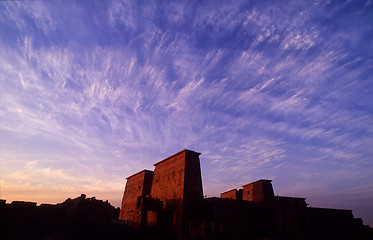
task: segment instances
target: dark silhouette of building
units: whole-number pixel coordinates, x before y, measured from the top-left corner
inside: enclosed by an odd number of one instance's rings
[[[86,195],[82,194],[81,196],[74,199],[69,198],[62,203],[54,204],[42,204],[38,207],[35,202],[14,201],[8,205],[5,200],[0,200],[0,239],[4,240],[11,239],[47,239],[51,240],[68,239],[125,239],[132,238],[133,235],[130,229],[116,223],[119,214],[119,210],[106,201],[99,200],[94,197],[86,199]]]
[[[144,170],[128,177],[123,197],[121,210],[119,219],[124,220],[130,225],[137,228],[141,226],[150,226],[162,224],[165,227],[171,227],[176,233],[181,234],[189,233],[189,227],[195,227],[199,219],[197,218],[203,198],[202,184],[199,157],[200,153],[198,153],[186,149],[154,164],[155,168],[154,172],[149,170]]]
[[[243,239],[373,239],[372,229],[368,226],[363,225],[362,220],[354,218],[351,210],[343,210],[308,207],[305,198],[275,196],[271,181],[263,179],[244,185],[241,190],[233,189],[222,193],[220,198],[203,198],[201,175],[199,157],[200,153],[185,149],[155,164],[155,171],[144,170],[128,177],[123,197],[119,218],[132,227],[139,229],[149,227],[155,227],[165,230],[171,229],[177,235],[213,239],[221,238],[226,239],[234,238]]]

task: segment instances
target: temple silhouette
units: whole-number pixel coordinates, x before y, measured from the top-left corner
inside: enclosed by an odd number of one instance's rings
[[[18,201],[13,201],[9,204],[4,199],[0,199],[0,239],[5,240],[21,240],[25,239],[32,240],[54,240],[69,239],[73,240],[90,239],[133,239],[134,234],[131,231],[130,227],[116,224],[112,220],[118,218],[119,213],[119,209],[112,206],[107,200],[103,201],[95,198],[96,197],[87,198],[85,194],[81,194],[81,196],[72,199],[68,197],[64,202],[55,204],[41,204],[39,207],[36,202]]]
[[[330,209],[309,207],[304,198],[275,196],[272,185],[271,180],[262,179],[242,186],[242,189],[234,189],[221,193],[220,197],[204,198],[201,177],[199,153],[185,149],[154,164],[154,171],[144,170],[127,177],[119,218],[128,225],[137,229],[150,228],[156,228],[172,232],[178,236],[186,236],[210,239],[229,239],[233,238],[244,239],[373,239],[372,229],[368,226],[363,225],[362,219],[354,218],[351,210]]]

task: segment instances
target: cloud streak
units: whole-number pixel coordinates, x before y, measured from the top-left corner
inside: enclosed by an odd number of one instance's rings
[[[188,148],[202,152],[201,158],[205,195],[215,196],[231,187],[236,187],[261,178],[272,178],[280,194],[287,195],[315,193],[321,195],[333,192],[333,188],[351,190],[372,182],[371,146],[373,133],[372,96],[372,31],[368,24],[372,19],[372,6],[354,2],[335,3],[291,1],[285,4],[238,1],[229,4],[215,1],[162,3],[157,1],[140,4],[134,1],[114,1],[84,5],[78,3],[8,2],[0,3],[0,129],[1,139],[2,197],[17,199],[17,192],[24,192],[26,197],[33,188],[41,196],[47,196],[47,190],[66,189],[64,198],[82,191],[98,192],[116,203],[121,196],[125,177],[144,168],[151,169],[153,163],[184,148]],[[28,199],[40,199],[36,195]],[[354,19],[347,23],[345,19]]]

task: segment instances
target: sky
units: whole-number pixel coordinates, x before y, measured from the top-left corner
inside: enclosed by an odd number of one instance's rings
[[[143,169],[154,169],[153,164],[185,148],[200,152],[201,167],[204,193],[207,197],[219,196],[221,192],[261,179],[272,179],[275,195],[307,198],[307,203],[314,207],[352,209],[355,217],[362,217],[365,224],[373,225],[373,1],[248,1],[83,1],[0,1],[0,197],[8,201],[21,200],[43,203],[57,203],[84,193],[120,206],[125,184],[125,178]]]

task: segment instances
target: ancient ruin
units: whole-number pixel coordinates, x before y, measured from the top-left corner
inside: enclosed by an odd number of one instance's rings
[[[36,202],[14,201],[7,203],[5,199],[0,199],[0,239],[47,239],[51,240],[64,239],[129,239],[123,237],[132,237],[131,232],[121,226],[120,227],[112,221],[118,218],[120,208],[116,208],[107,201],[96,199],[95,197],[87,198],[85,194],[81,194],[81,196],[72,199],[68,197],[64,202],[55,204],[42,204],[38,206]]]
[[[199,153],[185,149],[155,164],[155,171],[143,170],[128,177],[123,197],[119,218],[129,225],[137,229],[154,227],[172,231],[178,235],[200,236],[208,238],[223,237],[236,237],[246,239],[270,238],[277,239],[364,239],[372,237],[372,229],[368,226],[363,225],[362,220],[354,218],[351,210],[343,210],[308,207],[305,198],[299,198],[275,196],[270,180],[263,179],[244,185],[241,190],[233,189],[221,194],[220,198],[203,198]]]
[[[199,159],[200,153],[188,150],[184,150],[163,160],[155,164],[155,171],[144,170],[127,178],[127,182],[123,198],[119,219],[124,220],[130,225],[137,228],[141,226],[153,226],[158,224],[161,218],[163,224],[169,224],[178,233],[188,233],[190,225],[196,227],[199,209],[203,196],[201,175]]]

